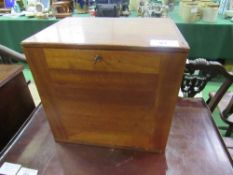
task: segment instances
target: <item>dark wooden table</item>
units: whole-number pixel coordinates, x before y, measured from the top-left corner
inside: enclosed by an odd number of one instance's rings
[[[173,121],[165,154],[157,154],[127,150],[113,149],[100,147],[59,143],[55,143],[42,106],[39,106],[35,111],[31,120],[26,127],[15,143],[1,159],[0,164],[6,161],[21,164],[27,167],[38,169],[40,175],[82,175],[154,175],[158,174],[177,175],[227,175],[233,175],[233,170],[228,155],[217,130],[211,118],[211,114],[203,101],[199,99],[179,99],[177,105]]]
[[[18,65],[4,65],[0,64],[0,156],[2,151],[6,145],[12,138],[19,129],[28,118],[34,109],[35,107],[33,100],[28,87],[25,79],[22,72],[24,66]]]

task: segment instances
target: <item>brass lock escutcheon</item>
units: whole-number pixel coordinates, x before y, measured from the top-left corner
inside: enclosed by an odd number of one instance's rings
[[[100,56],[98,55],[96,55],[94,59],[94,64],[95,64],[101,61],[102,60],[104,59]]]

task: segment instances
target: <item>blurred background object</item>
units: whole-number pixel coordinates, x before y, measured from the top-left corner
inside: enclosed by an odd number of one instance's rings
[[[115,17],[124,16],[128,16],[130,15],[129,8],[129,0],[96,0],[96,16],[101,17]]]
[[[65,1],[56,1],[52,2],[52,6],[53,12],[57,19],[58,18],[63,18],[69,16],[73,15],[72,14],[73,8],[73,1],[67,0],[63,0]]]

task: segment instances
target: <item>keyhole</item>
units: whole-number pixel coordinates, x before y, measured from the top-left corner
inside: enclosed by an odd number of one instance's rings
[[[101,61],[103,58],[101,56],[97,55],[94,59],[94,64],[96,64],[96,63]]]

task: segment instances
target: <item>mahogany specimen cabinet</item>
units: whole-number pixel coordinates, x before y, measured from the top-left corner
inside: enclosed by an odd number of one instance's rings
[[[189,47],[185,40],[172,20],[168,19],[142,18],[79,18],[71,17],[60,21],[23,41],[22,44],[33,75],[54,136],[56,141],[106,146],[110,147],[129,148],[155,152],[164,152],[175,107],[185,62]]]

